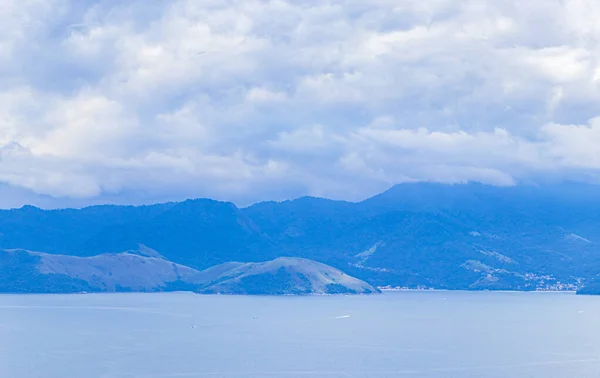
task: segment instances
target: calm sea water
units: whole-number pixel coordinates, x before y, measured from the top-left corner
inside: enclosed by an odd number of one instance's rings
[[[203,296],[185,293],[159,294],[40,295],[0,295],[0,377],[106,377],[379,377],[600,377],[600,298],[561,293],[421,292],[402,292],[374,296],[290,297]]]

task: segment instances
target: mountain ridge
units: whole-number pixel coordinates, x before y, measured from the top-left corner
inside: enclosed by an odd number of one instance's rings
[[[480,184],[460,184],[413,183],[397,185],[382,193],[359,202],[338,201],[312,197],[302,197],[295,200],[261,202],[241,209],[229,202],[200,199],[137,207],[112,205],[63,210],[43,210],[31,207],[0,211],[0,248],[17,248],[77,256],[89,256],[137,249],[140,244],[154,250],[168,260],[199,270],[232,261],[257,262],[271,260],[283,255],[319,261],[377,286],[424,287],[443,289],[496,289],[525,290],[576,289],[595,278],[600,270],[600,191],[591,184],[497,187]]]

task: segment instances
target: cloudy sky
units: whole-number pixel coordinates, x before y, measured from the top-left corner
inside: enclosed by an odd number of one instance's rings
[[[106,202],[135,203],[202,197],[232,200],[242,205],[265,199],[280,199],[308,195],[354,200],[366,197],[399,182],[418,181],[460,182],[469,180],[498,185],[555,180],[597,181],[600,173],[600,15],[600,2],[593,0],[377,0],[368,2],[349,0],[290,1],[220,0],[119,1],[63,0],[0,0],[0,207],[19,206],[25,202],[44,206],[81,205]]]

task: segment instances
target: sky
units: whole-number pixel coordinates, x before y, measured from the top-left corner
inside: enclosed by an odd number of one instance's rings
[[[95,1],[87,0],[0,0],[0,207],[15,207],[28,203],[46,207],[79,206],[100,203],[143,203],[201,197],[229,200],[242,205],[264,200],[279,200],[307,195],[350,200],[365,198],[400,182],[429,181],[451,183],[471,181],[494,185],[570,180],[596,183],[600,179],[600,2],[593,0],[373,0],[266,1],[244,0]]]

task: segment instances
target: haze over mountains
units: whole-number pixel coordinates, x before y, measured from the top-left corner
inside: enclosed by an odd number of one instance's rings
[[[500,289],[523,290],[548,289],[577,289],[594,279],[600,270],[600,192],[595,185],[580,184],[498,187],[475,184],[450,185],[426,183],[399,184],[385,192],[361,202],[355,203],[307,197],[281,202],[262,202],[246,208],[238,208],[234,204],[203,199],[146,206],[97,206],[80,209],[44,210],[28,206],[18,209],[0,211],[0,248],[42,252],[47,254],[84,257],[129,252],[121,257],[140,255],[157,264],[195,272],[228,262],[265,262],[284,256],[314,260],[331,266],[375,286],[421,287],[447,289]],[[221,285],[221,290],[244,292],[248,287],[235,286],[234,281]],[[3,263],[0,268],[3,275],[9,269],[15,272],[19,265]],[[279,267],[268,274],[276,277]],[[131,267],[132,272],[141,272],[139,267]],[[286,265],[285,274],[294,273]],[[298,259],[306,266],[313,263]],[[31,258],[29,251],[22,258]]]

